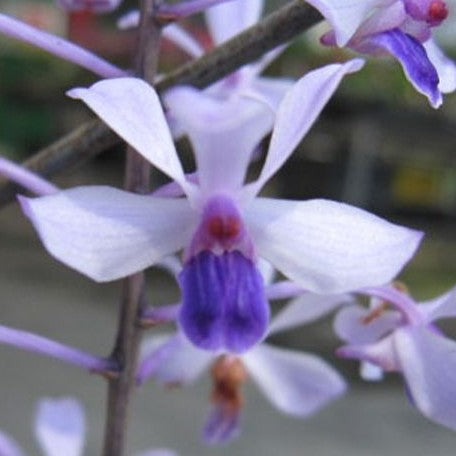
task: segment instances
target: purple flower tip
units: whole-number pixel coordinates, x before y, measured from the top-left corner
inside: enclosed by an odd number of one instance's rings
[[[203,438],[206,443],[211,445],[226,444],[237,438],[240,433],[240,414],[238,410],[230,410],[220,404],[215,404],[209,414],[203,430]]]
[[[438,74],[434,66],[427,55],[426,51],[423,46],[416,38],[397,29],[394,29],[389,31],[377,34],[369,38],[370,42],[392,54],[401,64],[409,81],[413,84],[416,89],[427,97],[433,107],[437,108],[442,102],[442,96],[438,88],[439,82]]]
[[[182,294],[182,305],[179,317],[180,324],[187,337],[198,347],[209,350],[225,350],[237,353],[243,352],[262,339],[266,331],[269,320],[269,306],[265,296],[263,281],[253,262],[237,251],[226,252],[218,255],[208,251],[203,251],[189,260],[185,265],[179,277]]]

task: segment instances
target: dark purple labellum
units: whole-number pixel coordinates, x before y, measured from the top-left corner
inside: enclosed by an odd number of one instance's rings
[[[436,70],[427,55],[426,51],[421,43],[416,39],[398,29],[394,29],[389,31],[370,36],[368,39],[370,44],[377,46],[388,52],[392,55],[399,61],[410,81],[415,87],[419,91],[427,96],[433,106],[438,106],[441,101],[441,94],[438,88],[439,78]]]
[[[238,251],[226,252],[220,255],[207,251],[203,251],[189,260],[185,265],[179,277],[183,300],[179,318],[180,325],[188,338],[198,347],[210,350],[222,350],[238,353],[246,350],[262,339],[266,331],[269,320],[269,306],[265,296],[263,281],[261,276],[252,261],[246,258]]]

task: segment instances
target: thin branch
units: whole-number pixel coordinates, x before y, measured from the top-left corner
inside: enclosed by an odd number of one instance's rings
[[[128,413],[132,390],[135,385],[135,378],[141,334],[140,319],[146,305],[145,294],[145,281],[143,271],[124,279],[123,291],[120,308],[116,341],[112,352],[111,357],[120,367],[118,376],[109,380],[109,385],[103,456],[122,456],[125,451],[125,445],[128,420]],[[158,61],[159,43],[161,32],[161,28],[155,20],[155,10],[160,0],[142,0],[138,47],[136,58],[137,75],[151,84],[154,79]],[[133,192],[144,193],[148,191],[151,165],[132,148],[128,145],[125,178],[125,189]]]
[[[208,52],[197,60],[189,62],[168,75],[162,80],[156,84],[156,90],[160,92],[178,84],[187,84],[200,88],[204,88],[223,77],[231,73],[241,66],[261,57],[268,51],[289,41],[296,36],[322,20],[320,13],[314,9],[303,0],[295,0],[271,14],[254,26],[229,40],[220,46]]]
[[[303,0],[293,0],[287,5],[276,11],[254,26],[206,54],[202,57],[179,68],[165,77],[156,84],[157,91],[161,92],[177,84],[185,84],[203,88],[229,74],[241,66],[260,57],[266,52],[281,44],[285,43],[317,23],[322,19],[321,15]],[[75,165],[80,164],[121,141],[101,120],[94,120],[86,123],[61,139],[38,152],[31,158],[23,163],[25,167],[45,177],[51,177]],[[4,179],[0,179],[0,205],[4,205],[12,200],[18,188],[7,183]]]

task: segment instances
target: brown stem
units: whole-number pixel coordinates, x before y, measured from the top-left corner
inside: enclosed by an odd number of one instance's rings
[[[249,28],[220,46],[208,52],[197,60],[189,62],[170,74],[156,85],[156,90],[160,92],[178,84],[188,84],[199,88],[203,88],[234,71],[241,66],[260,57],[270,50],[290,40],[298,34],[314,25],[322,19],[320,13],[314,9],[303,0],[294,0],[270,15],[254,26]]]
[[[144,273],[140,272],[125,279],[123,283],[123,291],[120,306],[118,331],[114,348],[111,356],[121,367],[118,377],[109,379],[109,385],[103,456],[122,456],[124,452],[128,419],[128,412],[131,395],[135,382],[135,373],[137,365],[138,352],[141,335],[140,318],[145,302],[145,290]],[[154,20],[154,10],[156,6],[157,0],[141,0],[141,18],[138,48],[136,59],[137,75],[151,83],[154,79],[158,58],[158,53],[160,34],[160,27]],[[132,148],[128,147],[126,156],[125,189],[133,192],[144,193],[148,190],[150,171],[150,164],[145,160]]]
[[[314,25],[322,19],[320,14],[303,0],[293,0],[288,4],[267,17],[262,21],[220,46],[214,49],[199,59],[184,65],[168,75],[156,84],[156,89],[160,92],[178,84],[186,84],[203,88],[228,74],[243,65],[259,57],[269,50],[285,42]],[[58,141],[43,149],[22,164],[27,168],[43,176],[48,177],[54,176],[63,170],[81,163],[95,156],[121,140],[100,120],[95,120],[86,123]],[[0,179],[0,206],[12,201],[18,189],[4,179]],[[146,67],[153,69],[153,64]]]

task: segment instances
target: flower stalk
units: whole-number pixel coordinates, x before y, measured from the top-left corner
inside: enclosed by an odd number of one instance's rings
[[[109,379],[108,398],[103,456],[124,456],[130,398],[135,382],[134,376],[137,365],[138,352],[141,335],[141,327],[139,323],[142,311],[146,304],[145,297],[145,287],[144,272],[139,272],[125,279],[123,285],[123,291],[120,306],[117,337],[111,358],[119,364],[120,368],[118,377]],[[158,0],[141,0],[141,17],[137,53],[135,57],[136,63],[136,73],[149,83],[153,82],[157,65],[160,35],[160,27],[154,18],[154,13]],[[126,190],[139,193],[146,193],[148,189],[150,173],[150,164],[139,155],[132,147],[128,145],[126,157],[126,166],[124,186]]]

